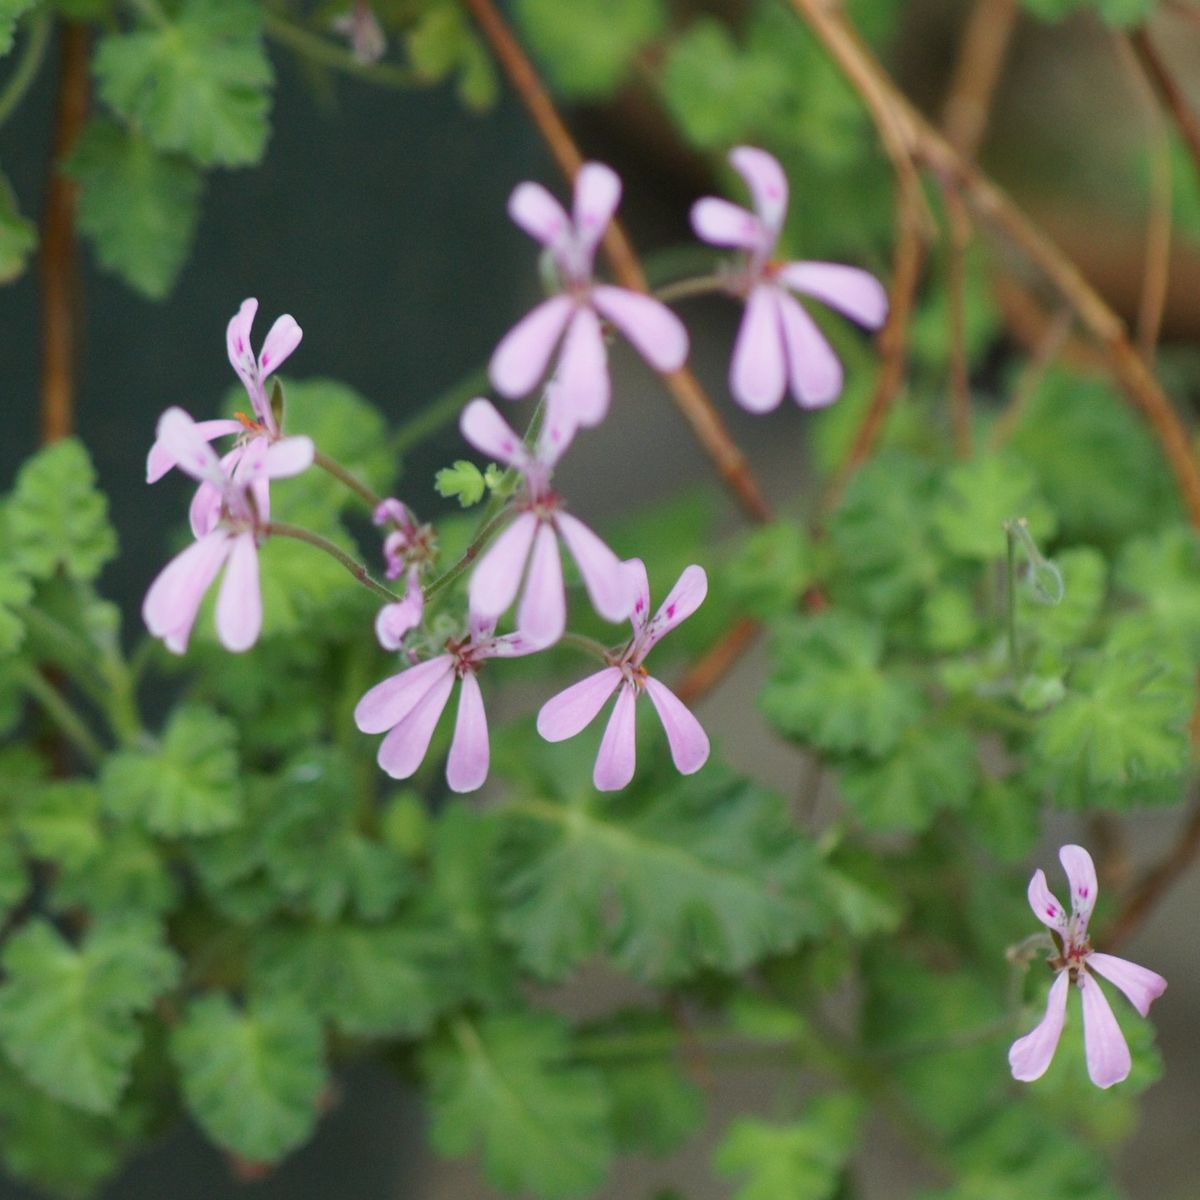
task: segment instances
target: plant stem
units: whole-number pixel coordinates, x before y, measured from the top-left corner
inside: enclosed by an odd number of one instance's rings
[[[63,697],[54,685],[33,667],[18,669],[16,677],[21,686],[33,697],[56,726],[92,766],[96,765],[104,755],[103,747],[87,725]]]
[[[11,116],[36,78],[44,57],[52,27],[51,18],[47,12],[39,12],[30,20],[21,54],[15,65],[6,85],[0,93],[0,127]]]
[[[684,299],[720,293],[727,294],[730,290],[728,281],[718,273],[684,279],[663,285],[652,292],[655,297],[664,303],[671,303]]]
[[[400,597],[373,578],[367,568],[331,541],[312,531],[300,527],[278,522],[268,522],[262,530],[268,535],[287,537],[304,542],[320,550],[334,558],[346,568],[357,580],[370,590],[390,602],[400,601]]]
[[[1012,522],[1005,522],[1005,528],[1007,548],[1006,601],[1006,614],[1008,649],[1011,675],[1015,685],[1019,675],[1019,667],[1016,626],[1016,535]]]
[[[502,502],[502,507],[493,514],[486,518],[460,559],[427,586],[423,591],[427,602],[457,580],[474,561],[507,519],[508,515],[508,505]]]
[[[472,373],[435,398],[401,426],[392,437],[390,444],[393,453],[401,454],[424,441],[450,423],[466,401],[486,390],[488,386],[487,370],[481,369]]]
[[[609,660],[609,654],[608,649],[596,640],[587,636],[567,631],[562,634],[560,640],[562,644],[571,646],[591,656],[599,658],[607,664]]]
[[[382,502],[382,498],[347,468],[336,460],[320,451],[315,451],[313,463],[338,480],[359,497],[373,512]]]
[[[367,82],[404,90],[430,85],[432,81],[416,71],[385,63],[369,63],[358,60],[350,50],[288,20],[278,13],[268,11],[264,18],[264,27],[267,35],[310,61],[361,79]]]

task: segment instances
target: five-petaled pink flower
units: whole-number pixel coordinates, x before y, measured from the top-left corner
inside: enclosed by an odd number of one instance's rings
[[[202,430],[183,409],[172,408],[163,413],[157,426],[157,443],[181,470],[202,482],[189,513],[196,542],[173,559],[151,584],[142,608],[147,628],[175,653],[184,654],[201,600],[223,566],[228,563],[215,609],[218,638],[228,651],[244,651],[255,643],[261,628],[262,613],[258,566],[258,545],[269,517],[268,479],[294,475],[306,469],[313,461],[314,445],[308,437],[289,437],[273,441],[259,436],[220,461]]]
[[[621,621],[630,614],[635,598],[620,560],[592,530],[564,510],[561,498],[549,487],[554,465],[570,441],[572,429],[558,405],[550,402],[537,444],[532,452],[486,399],[475,398],[463,412],[460,429],[467,441],[486,454],[520,471],[524,480],[515,502],[517,517],[480,559],[469,583],[470,610],[495,621],[511,606],[525,577],[525,589],[518,610],[517,625],[528,638],[545,647],[560,639],[565,626],[566,602],[558,540],[561,536],[576,561],[595,611],[609,621]]]
[[[1146,1016],[1152,1001],[1162,994],[1168,984],[1160,975],[1126,960],[1092,950],[1087,927],[1096,900],[1097,878],[1091,855],[1081,846],[1065,845],[1058,852],[1072,891],[1070,916],[1049,890],[1043,870],[1035,872],[1028,889],[1029,902],[1036,916],[1057,936],[1061,952],[1048,963],[1058,974],[1050,990],[1043,1020],[1028,1034],[1017,1040],[1010,1049],[1009,1062],[1015,1079],[1033,1082],[1046,1073],[1064,1028],[1069,988],[1073,985],[1081,992],[1087,1070],[1094,1085],[1105,1089],[1125,1079],[1132,1068],[1129,1049],[1108,1002],[1091,971],[1107,979],[1123,992],[1141,1016]]]
[[[630,783],[635,769],[635,703],[643,692],[649,695],[664,728],[675,767],[683,774],[691,774],[700,769],[708,759],[710,747],[706,733],[688,708],[664,684],[649,676],[642,662],[657,640],[697,610],[707,592],[706,572],[697,564],[686,568],[653,618],[649,619],[649,586],[643,562],[633,558],[622,565],[635,587],[631,640],[618,654],[611,656],[609,666],[562,691],[542,705],[537,721],[538,733],[552,743],[575,736],[589,725],[615,690],[619,693],[600,746],[593,773],[594,786],[601,791],[616,791]]]
[[[562,291],[538,305],[503,338],[489,362],[492,384],[507,398],[526,396],[544,378],[551,355],[561,339],[562,349],[555,376],[559,385],[556,401],[564,406],[571,424],[594,426],[605,417],[611,395],[601,317],[612,322],[656,371],[668,372],[681,368],[688,351],[687,332],[678,318],[658,300],[642,293],[592,282],[594,254],[620,198],[621,184],[614,171],[600,163],[586,163],[576,175],[572,218],[545,188],[533,182],[522,183],[513,191],[508,208],[513,221],[545,247],[556,269]]]
[[[407,779],[420,767],[439,719],[450,698],[455,679],[461,680],[459,707],[446,772],[447,784],[456,792],[474,791],[485,782],[489,767],[489,743],[487,721],[476,673],[488,658],[525,656],[540,648],[519,632],[496,637],[493,621],[471,613],[467,637],[446,642],[446,653],[411,667],[376,685],[362,697],[355,709],[355,721],[363,734],[387,733],[376,757],[381,768],[395,779]]]
[[[745,250],[748,258],[732,284],[747,300],[731,363],[730,386],[735,399],[750,412],[774,410],[789,386],[795,401],[808,408],[833,402],[843,388],[842,366],[815,323],[788,289],[807,294],[869,328],[878,328],[887,317],[887,295],[878,281],[863,269],[823,262],[776,262],[771,259],[787,212],[788,184],[779,162],[763,150],[741,145],[733,150],[728,159],[749,186],[755,210],[754,214],[721,198],[707,197],[694,204],[690,219],[698,236],[711,244]]]

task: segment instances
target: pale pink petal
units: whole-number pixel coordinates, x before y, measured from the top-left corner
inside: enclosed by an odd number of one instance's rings
[[[1121,990],[1141,1016],[1147,1016],[1150,1006],[1166,989],[1167,981],[1155,972],[1119,957],[1093,951],[1086,959],[1087,968],[1095,971],[1111,982]]]
[[[528,451],[522,440],[503,419],[490,401],[483,398],[476,398],[467,405],[460,418],[460,430],[466,441],[479,451],[506,465],[524,468],[529,462]]]
[[[438,721],[449,699],[455,680],[455,671],[449,670],[438,678],[417,700],[414,706],[382,741],[377,757],[378,765],[393,778],[404,779],[412,775],[422,763]]]
[[[747,210],[724,199],[713,197],[707,197],[695,202],[690,213],[692,227],[699,238],[713,245],[758,251],[765,250],[771,240],[759,219]]]
[[[239,652],[249,649],[257,639],[261,630],[262,610],[259,570],[258,549],[253,532],[244,532],[235,536],[218,597],[216,612],[216,623],[219,641],[230,652]]]
[[[178,464],[171,448],[157,440],[152,446],[147,459],[147,483],[154,483]],[[204,441],[211,441],[218,437],[240,433],[244,428],[240,422],[232,419],[214,419],[194,423],[193,429]]]
[[[527,512],[520,515],[496,540],[481,558],[472,575],[468,591],[469,607],[472,612],[494,621],[510,607],[518,590],[533,539],[539,525],[538,518]]]
[[[637,642],[637,648],[633,661],[639,665],[651,648],[667,633],[692,615],[704,600],[707,593],[707,576],[702,567],[692,564],[684,570],[650,622],[645,627]]]
[[[710,751],[709,739],[698,721],[688,708],[662,683],[651,677],[646,677],[644,688],[658,713],[668,740],[673,762],[681,774],[689,775],[700,769],[708,759]]]
[[[255,385],[257,372],[257,365],[250,343],[251,330],[259,302],[255,299],[251,298],[245,300],[227,326],[227,350],[230,363],[247,388],[252,391]]]
[[[210,483],[202,482],[197,489],[189,507],[189,522],[194,537],[201,538],[213,531],[219,523],[222,503],[222,491]]]
[[[1013,1076],[1017,1080],[1031,1082],[1041,1077],[1049,1067],[1061,1036],[1065,1021],[1066,1007],[1070,983],[1069,972],[1063,971],[1058,974],[1050,990],[1043,1019],[1031,1032],[1014,1042],[1009,1051],[1009,1061]]]
[[[1065,931],[1068,923],[1066,910],[1049,889],[1044,871],[1038,868],[1028,886],[1027,895],[1031,908],[1040,921],[1053,930],[1061,932]]]
[[[543,643],[538,642],[517,630],[493,639],[484,657],[507,658],[524,656],[539,652],[547,648]]]
[[[633,777],[636,763],[635,733],[636,725],[636,694],[632,686],[627,685],[620,688],[597,755],[593,773],[593,783],[598,791],[614,791],[625,787]]]
[[[595,307],[619,329],[648,363],[656,370],[662,372],[675,371],[683,365],[688,353],[688,336],[684,325],[672,311],[655,298],[625,289],[604,285],[593,287],[592,295]]]
[[[554,527],[547,523],[541,525],[533,547],[528,575],[518,612],[517,625],[521,632],[535,644],[546,647],[558,641],[565,627],[565,596],[560,555]]]
[[[867,328],[877,329],[884,323],[888,310],[888,295],[882,284],[869,272],[856,267],[824,262],[793,262],[785,265],[778,276],[788,287],[810,295]]]
[[[756,413],[768,412],[778,406],[784,394],[786,383],[786,370],[781,319],[778,309],[777,289],[769,285],[761,285],[751,291],[736,340],[730,369],[730,388],[735,399],[747,410]]]
[[[294,351],[302,339],[302,330],[293,317],[288,314],[283,314],[274,322],[265,339],[259,357],[260,378],[264,379],[278,368]]]
[[[633,588],[629,577],[615,553],[590,529],[577,519],[564,512],[559,512],[555,518],[556,525],[578,566],[593,607],[607,621],[618,622],[629,616],[634,602]]]
[[[224,480],[219,458],[190,416],[181,408],[173,407],[168,409],[160,416],[156,431],[156,439],[163,455],[169,455],[177,467],[195,479],[206,480],[220,485]]]
[[[397,725],[408,715],[427,692],[445,676],[453,674],[454,658],[450,655],[442,655],[402,671],[372,687],[359,701],[354,712],[355,723],[361,732],[369,734],[381,733]]]
[[[582,270],[590,268],[590,261],[595,249],[615,211],[621,196],[621,182],[615,172],[604,164],[589,162],[582,166],[575,178],[573,204],[573,212],[576,235],[581,249],[587,261],[581,265]]]
[[[1089,852],[1081,846],[1065,845],[1060,849],[1059,857],[1069,881],[1073,914],[1076,918],[1079,935],[1085,931],[1096,900],[1098,887],[1095,867]]]
[[[788,181],[778,161],[770,154],[760,149],[747,146],[741,146],[734,149],[729,156],[730,163],[744,179],[751,193],[756,210],[765,227],[772,233],[772,242],[783,224],[788,202]]]
[[[575,416],[562,396],[562,390],[556,379],[552,378],[546,385],[544,397],[545,401],[544,419],[537,443],[536,460],[546,467],[553,467],[571,443],[578,424]]]
[[[804,407],[820,407],[831,403],[841,392],[844,378],[841,364],[811,317],[791,295],[779,292],[778,301],[791,389],[794,398]]]
[[[590,427],[600,424],[608,410],[610,390],[606,353],[598,317],[591,308],[583,307],[576,312],[567,330],[556,376],[563,410],[575,424]]]
[[[622,562],[622,569],[626,576],[633,600],[630,618],[635,636],[641,634],[649,620],[650,612],[650,599],[648,577],[643,561],[637,557]]]
[[[424,601],[423,594],[419,586],[410,585],[403,599],[383,606],[377,615],[375,629],[378,641],[384,649],[393,650],[399,649],[406,634],[420,623],[423,613]]]
[[[1129,1075],[1132,1065],[1129,1049],[1107,999],[1099,984],[1084,970],[1078,977],[1082,997],[1084,1035],[1088,1074],[1094,1084],[1103,1089],[1122,1081]]]
[[[545,702],[538,714],[537,727],[539,734],[547,741],[558,742],[575,736],[591,723],[612,693],[622,681],[622,673],[618,667],[608,667],[572,685]]]
[[[515,188],[509,199],[508,212],[513,221],[527,233],[545,246],[553,248],[561,246],[571,235],[570,220],[560,203],[540,184],[533,182],[523,182]]]
[[[315,447],[311,439],[305,436],[295,436],[284,438],[269,444],[265,452],[264,471],[269,478],[280,478],[294,476],[306,470],[314,461]]]
[[[489,366],[489,376],[496,389],[506,397],[517,398],[528,394],[543,377],[549,360],[574,307],[574,301],[568,296],[558,295],[540,303],[506,334],[493,353]]]
[[[230,551],[229,537],[222,531],[215,531],[201,538],[171,560],[151,584],[143,603],[142,616],[152,636],[164,638],[169,649],[178,654],[184,653],[202,599]]]
[[[456,723],[447,764],[447,782],[451,790],[460,793],[474,791],[485,782],[489,767],[489,742],[487,721],[480,686],[475,675],[469,671],[462,678]]]

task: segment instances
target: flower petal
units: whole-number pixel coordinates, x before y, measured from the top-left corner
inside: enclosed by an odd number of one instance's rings
[[[216,612],[216,623],[219,641],[230,652],[239,652],[249,649],[259,637],[262,621],[262,606],[259,573],[258,547],[253,532],[243,532],[234,537],[228,563],[218,597]]]
[[[1086,959],[1087,969],[1095,971],[1119,988],[1142,1017],[1146,1017],[1152,1002],[1165,992],[1167,981],[1155,972],[1122,958],[1094,951]]]
[[[249,298],[244,300],[238,311],[227,324],[227,350],[230,363],[248,390],[252,392],[257,378],[257,365],[250,343],[252,325],[257,311],[258,303],[257,299]]]
[[[442,655],[405,670],[380,682],[363,695],[354,711],[354,719],[360,731],[367,734],[381,733],[399,724],[416,706],[421,699],[443,676],[453,673],[454,659],[449,655]]]
[[[547,700],[539,712],[537,720],[538,733],[547,741],[558,742],[575,736],[590,724],[614,690],[622,682],[622,673],[618,667],[608,667],[583,679]]]
[[[772,155],[760,149],[747,146],[739,146],[730,152],[729,161],[745,181],[751,193],[755,208],[765,228],[771,233],[773,242],[783,224],[788,202],[788,182],[780,164]]]
[[[406,634],[420,623],[423,614],[424,602],[423,593],[420,586],[410,583],[403,600],[384,605],[377,615],[375,623],[375,632],[380,645],[385,649],[394,651],[399,649]]]
[[[535,456],[539,464],[552,469],[572,442],[578,423],[575,414],[564,400],[557,378],[552,378],[547,384],[544,392],[545,406],[543,424],[537,440]]]
[[[745,209],[722,198],[706,197],[696,202],[691,209],[690,218],[693,229],[699,238],[711,244],[754,251],[764,250],[770,244],[771,238],[757,217]]]
[[[622,563],[622,570],[626,575],[633,598],[633,602],[630,617],[635,636],[641,634],[649,620],[650,608],[650,599],[648,577],[643,561],[639,558],[632,558]]]
[[[1059,973],[1050,990],[1043,1019],[1033,1030],[1013,1043],[1009,1051],[1009,1061],[1013,1076],[1017,1080],[1031,1082],[1041,1077],[1048,1068],[1058,1045],[1065,1022],[1066,1006],[1070,982],[1069,973],[1064,971]]]
[[[831,403],[841,392],[844,378],[841,364],[813,320],[797,301],[786,293],[778,292],[778,303],[788,363],[789,380],[793,396],[804,407],[820,407]]]
[[[514,189],[508,203],[508,212],[512,220],[523,230],[544,246],[554,248],[562,245],[571,235],[570,221],[561,204],[541,185],[535,182],[523,182]]]
[[[684,570],[652,619],[648,622],[639,638],[633,661],[639,665],[653,646],[667,633],[692,615],[704,600],[707,593],[707,575],[702,567],[692,564]]]
[[[222,492],[211,483],[202,482],[197,489],[189,506],[189,522],[193,535],[197,538],[201,538],[215,530],[219,522],[222,499]]]
[[[474,791],[485,782],[489,767],[489,741],[487,721],[480,686],[475,675],[469,671],[462,678],[456,723],[447,764],[446,778],[450,789],[458,793]]]
[[[282,364],[294,351],[302,339],[302,330],[291,314],[283,314],[274,322],[265,339],[259,357],[260,378],[264,380]]]
[[[539,529],[533,547],[528,574],[517,617],[518,630],[536,645],[547,647],[558,641],[564,631],[566,615],[565,595],[560,554],[554,527],[546,522]]]
[[[1060,849],[1059,857],[1070,883],[1072,910],[1077,922],[1079,935],[1085,931],[1096,900],[1098,884],[1094,863],[1088,851],[1078,845],[1065,845]]]
[[[613,286],[599,285],[591,290],[595,307],[619,329],[647,362],[657,371],[670,372],[679,369],[686,359],[688,351],[688,335],[682,322],[670,309],[653,297]]]
[[[1066,911],[1048,887],[1044,871],[1037,869],[1028,886],[1027,895],[1031,908],[1039,920],[1053,930],[1064,932],[1067,928],[1068,920]]]
[[[147,483],[154,483],[178,464],[171,447],[157,440],[152,446],[147,459]],[[221,436],[237,434],[243,431],[243,425],[238,421],[230,419],[215,419],[193,423],[193,429],[204,441],[211,441]]]
[[[867,328],[877,329],[884,323],[888,310],[888,295],[882,284],[869,272],[852,266],[822,262],[794,262],[785,265],[778,276],[790,288],[810,295]]]
[[[605,619],[612,622],[622,621],[629,616],[634,602],[633,587],[629,577],[615,553],[589,528],[570,514],[559,512],[555,518],[556,525],[578,566],[593,607]]]
[[[460,418],[460,430],[465,440],[481,452],[507,465],[523,469],[529,462],[528,450],[522,440],[501,416],[492,404],[486,398],[476,398],[467,405]]]
[[[575,178],[573,202],[573,212],[576,237],[586,260],[584,267],[590,270],[590,260],[619,203],[621,192],[621,181],[614,171],[604,164],[588,162],[581,167]]]
[[[455,671],[450,670],[436,679],[426,691],[419,696],[414,706],[382,741],[376,760],[384,771],[394,778],[403,779],[412,775],[422,763],[438,721],[449,699],[455,680]]]
[[[1085,970],[1079,974],[1079,985],[1082,996],[1084,1035],[1088,1074],[1094,1084],[1103,1089],[1122,1081],[1129,1075],[1132,1065],[1129,1049],[1107,999],[1099,985]]]
[[[496,347],[489,364],[489,376],[496,389],[505,397],[516,398],[529,394],[545,374],[547,364],[574,307],[574,301],[568,296],[558,295],[540,303],[510,330]]]
[[[480,560],[472,574],[468,591],[469,607],[472,613],[494,621],[510,607],[518,591],[534,535],[540,522],[533,514],[528,512],[520,515],[496,540]]]
[[[593,785],[600,791],[614,791],[625,787],[633,777],[636,764],[635,732],[636,728],[636,693],[632,686],[626,685],[620,689],[597,755],[593,773]]]
[[[558,368],[555,376],[559,392],[556,404],[561,401],[562,409],[575,424],[590,427],[599,424],[607,413],[610,395],[610,384],[607,365],[607,357],[598,317],[591,308],[581,307],[575,314],[567,330]]]
[[[308,436],[294,436],[284,438],[269,444],[266,450],[264,462],[265,473],[270,478],[290,477],[301,473],[313,464],[315,453],[315,446]]]
[[[646,677],[644,688],[658,713],[668,740],[673,762],[681,774],[689,775],[699,770],[707,761],[710,751],[709,739],[697,719],[670,689],[654,678]]]
[[[161,447],[161,455],[169,455],[176,466],[187,474],[198,480],[207,480],[219,486],[225,481],[219,459],[196,423],[184,410],[178,407],[173,407],[164,411],[158,421],[156,432],[156,445]]]
[[[762,284],[751,291],[736,340],[730,369],[730,389],[736,401],[749,411],[756,413],[767,412],[777,407],[783,396],[786,383],[786,370],[781,319],[779,313],[776,288]]]
[[[178,655],[184,653],[202,599],[229,553],[229,539],[225,531],[214,531],[199,539],[169,562],[151,584],[144,601],[142,611],[143,618],[150,633],[165,640],[167,647]]]

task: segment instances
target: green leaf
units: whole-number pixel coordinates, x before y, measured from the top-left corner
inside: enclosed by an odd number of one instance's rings
[[[559,90],[571,98],[600,97],[610,93],[623,82],[634,60],[642,47],[659,37],[665,31],[667,16],[665,0],[576,0],[567,8],[556,0],[516,0],[515,13],[535,54],[542,60]]]
[[[463,1155],[481,1143],[485,1176],[495,1187],[512,1192],[531,1192],[544,1200],[589,1195],[602,1181],[612,1154],[608,1122],[609,1099],[597,1072],[571,1065],[568,1032],[552,1014],[517,1013],[489,1015],[474,1023],[463,1017],[456,1020],[447,1034],[429,1046],[423,1056],[431,1113],[430,1139],[436,1150],[445,1155]]]
[[[1107,23],[1118,28],[1134,26],[1144,22],[1151,16],[1160,0],[1023,0],[1024,7],[1036,16],[1046,21],[1058,21],[1076,12],[1087,9],[1093,10]]]
[[[161,915],[173,909],[179,897],[180,886],[153,841],[138,829],[103,829],[102,838],[94,852],[74,865],[60,864],[51,895],[52,907],[57,910],[80,908],[95,916],[121,916],[133,912]]]
[[[1054,514],[1037,495],[1037,484],[1032,470],[1015,456],[1000,454],[982,456],[954,467],[947,474],[942,496],[934,507],[933,520],[948,549],[965,558],[986,562],[1002,559],[1006,553],[1005,521],[1020,517],[1027,518],[1032,534],[1041,543],[1054,532],[1056,525]]]
[[[66,869],[75,869],[95,855],[102,845],[102,835],[99,825],[99,796],[94,784],[83,780],[60,780],[42,784],[25,796],[15,814],[14,827],[25,843],[31,856],[53,862]]]
[[[240,821],[242,808],[236,728],[230,721],[202,705],[186,704],[173,713],[158,747],[152,751],[130,750],[114,753],[105,763],[100,781],[107,811],[126,821],[136,821],[157,834],[169,837],[204,835],[228,828]]]
[[[0,0],[0,56],[8,54],[12,47],[13,43],[16,24],[23,14],[35,6],[38,0]]]
[[[180,157],[160,153],[138,131],[126,130],[107,120],[94,120],[83,130],[63,168],[79,183],[78,224],[93,242],[99,263],[149,299],[161,299],[170,292],[188,256],[197,224],[203,181],[195,167]]]
[[[752,531],[725,570],[726,582],[736,597],[755,618],[766,619],[795,611],[804,593],[815,577],[814,547],[802,528],[794,521],[779,520]]]
[[[439,494],[446,498],[457,497],[461,507],[469,507],[479,502],[485,493],[486,487],[483,475],[475,464],[465,460],[457,460],[452,467],[439,469],[435,477],[435,487]]]
[[[1172,525],[1153,534],[1135,539],[1125,546],[1118,561],[1116,576],[1118,584],[1142,600],[1154,641],[1167,655],[1178,654],[1193,663],[1200,663],[1200,541],[1194,528]]]
[[[790,950],[815,926],[807,891],[816,867],[812,849],[790,826],[783,800],[711,765],[700,775],[663,788],[655,786],[650,801],[599,799],[584,777],[565,803],[516,804],[507,814],[519,822],[506,894],[508,905],[502,927],[517,945],[522,960],[539,975],[556,979],[606,944],[620,967],[651,983],[676,980],[707,966],[736,973],[766,955]]]
[[[180,965],[153,922],[130,919],[97,923],[78,948],[72,946],[47,922],[35,919],[11,936],[2,955],[7,978],[0,990],[0,1044],[11,1061],[31,1080],[51,1096],[89,1112],[112,1113],[129,1079],[131,1064],[143,1041],[135,1014],[148,1010],[158,996],[175,983]]]
[[[0,174],[0,284],[12,282],[23,273],[29,256],[37,244],[37,227],[21,214],[18,208],[16,196],[6,177]],[[4,38],[3,17],[0,13],[0,47]],[[0,48],[0,54],[5,53],[4,49]]]
[[[450,0],[426,5],[407,37],[406,44],[413,66],[428,79],[438,81],[457,70],[457,89],[459,97],[470,109],[483,110],[491,107],[497,99],[498,83],[490,55],[480,42],[460,5]]]
[[[881,626],[837,611],[778,625],[772,643],[773,672],[760,696],[760,706],[770,722],[783,734],[826,750],[845,752],[860,750],[878,756],[891,753],[907,730],[919,720],[926,704],[917,685],[883,668],[883,638]]]
[[[747,1181],[733,1194],[735,1200],[833,1200],[840,1194],[842,1174],[859,1141],[862,1113],[861,1105],[853,1096],[837,1094],[814,1097],[800,1119],[786,1123],[769,1122],[755,1117],[741,1117],[733,1123],[715,1152],[715,1165],[722,1174],[748,1176]]]
[[[18,649],[25,637],[25,625],[19,610],[29,603],[33,595],[33,588],[29,580],[19,571],[14,563],[0,561],[0,655],[7,655]]]
[[[841,925],[854,939],[865,939],[877,934],[894,932],[902,922],[904,914],[902,899],[876,858],[864,851],[844,844],[823,862],[816,878],[816,891],[819,902],[835,922]]]
[[[35,579],[48,579],[61,567],[70,578],[91,581],[116,552],[118,542],[107,516],[107,499],[95,486],[95,472],[85,447],[75,438],[65,438],[42,449],[23,464],[5,510],[7,518],[7,549],[14,565]]]
[[[240,1011],[226,995],[210,994],[192,1001],[170,1037],[170,1053],[181,1074],[181,1086],[189,1112],[217,1144],[254,1163],[273,1163],[308,1139],[317,1123],[321,1096],[328,1083],[320,1020],[291,998],[275,997],[259,999]]]
[[[1074,647],[1086,640],[1101,612],[1107,591],[1107,565],[1104,558],[1098,551],[1085,547],[1075,547],[1055,555],[1054,563],[1062,575],[1064,591],[1061,602],[1053,605],[1043,604],[1031,595],[1028,587],[1022,586],[1018,592],[1018,627],[1021,632],[1030,631],[1042,642],[1061,647]]]
[[[248,0],[184,0],[176,19],[128,33],[108,34],[98,44],[94,66],[102,99],[131,124],[142,128],[158,149],[185,153],[201,165],[239,166],[257,163],[262,156],[269,133],[268,118],[273,71],[262,44],[262,8]]]

